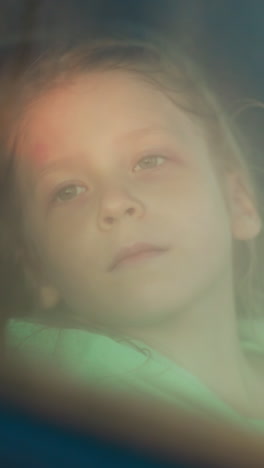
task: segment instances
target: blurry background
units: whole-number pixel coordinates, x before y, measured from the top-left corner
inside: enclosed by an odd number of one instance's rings
[[[23,38],[44,33],[51,35],[67,30],[83,31],[88,27],[90,22],[103,19],[117,18],[126,19],[139,24],[145,24],[157,29],[161,33],[177,40],[181,40],[197,53],[211,69],[215,69],[215,73],[227,84],[238,79],[242,91],[253,93],[264,99],[264,87],[263,83],[264,73],[264,1],[258,0],[124,0],[0,0],[0,40],[2,45],[13,43]]]

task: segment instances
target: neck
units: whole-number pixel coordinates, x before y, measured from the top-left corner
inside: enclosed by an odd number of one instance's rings
[[[129,331],[128,335],[135,339],[142,341],[157,351],[166,356],[197,377],[221,398],[233,406],[246,408],[248,401],[248,382],[251,378],[253,373],[250,367],[248,359],[244,354],[240,342],[234,300],[231,287],[232,281],[227,277],[216,289],[198,302],[183,311],[176,313],[174,317],[158,326]]]

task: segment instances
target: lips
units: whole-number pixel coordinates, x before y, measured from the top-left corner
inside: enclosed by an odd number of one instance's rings
[[[162,247],[151,244],[145,243],[137,243],[130,246],[125,247],[120,249],[114,257],[109,267],[109,271],[113,270],[123,263],[130,260],[135,260],[141,258],[154,256],[157,254],[164,252],[169,249],[166,247]]]

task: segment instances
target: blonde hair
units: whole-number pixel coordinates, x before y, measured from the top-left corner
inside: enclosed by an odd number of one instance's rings
[[[91,38],[84,46],[69,48],[60,47],[55,50],[42,53],[33,60],[31,64],[13,75],[14,80],[10,80],[10,69],[2,78],[1,92],[2,117],[1,121],[2,147],[6,148],[8,142],[14,134],[19,134],[19,122],[27,106],[50,89],[68,83],[78,75],[97,70],[125,70],[140,76],[161,89],[194,118],[202,122],[207,133],[209,141],[212,146],[212,160],[220,177],[227,170],[238,170],[242,175],[258,210],[261,206],[260,194],[249,166],[248,157],[251,151],[245,151],[235,123],[226,113],[193,63],[181,51],[152,39],[136,39],[122,36],[121,38]],[[1,182],[1,233],[7,232],[5,241],[0,242],[0,263],[5,273],[6,282],[11,281],[13,288],[6,287],[6,296],[0,300],[0,309],[9,307],[9,315],[15,315],[18,307],[23,315],[29,316],[35,305],[30,289],[26,284],[19,260],[14,260],[15,247],[10,244],[10,238],[14,242],[10,233],[10,206],[7,201],[12,202],[15,193],[10,189],[16,148],[15,142],[12,151],[2,153]],[[257,240],[234,244],[234,271],[236,300],[239,314],[254,317],[259,315],[262,305],[262,280],[257,260],[264,250],[264,239],[262,233]],[[16,280],[19,284],[17,290],[14,284],[14,271],[16,271]],[[12,296],[15,288],[17,292],[17,297]],[[17,209],[13,204],[13,211]]]

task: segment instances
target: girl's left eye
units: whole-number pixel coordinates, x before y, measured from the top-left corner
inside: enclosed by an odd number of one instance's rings
[[[150,155],[152,156],[147,156],[141,159],[137,164],[135,168],[135,171],[138,171],[146,169],[151,169],[161,165],[165,162],[166,158],[164,156],[158,155]]]
[[[70,201],[83,193],[87,190],[85,186],[73,184],[71,184],[60,189],[55,195],[54,199],[58,202],[65,202]]]

